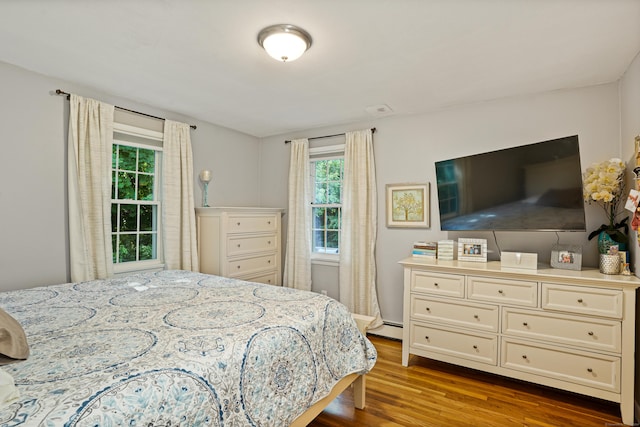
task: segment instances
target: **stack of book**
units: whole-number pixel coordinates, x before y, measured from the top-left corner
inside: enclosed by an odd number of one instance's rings
[[[412,254],[415,257],[426,257],[435,259],[437,256],[437,242],[414,242]]]
[[[438,241],[437,254],[437,258],[440,260],[454,260],[454,244],[455,244],[453,240],[442,240]]]

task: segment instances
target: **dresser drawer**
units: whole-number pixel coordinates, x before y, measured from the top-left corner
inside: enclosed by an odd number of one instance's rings
[[[268,273],[258,273],[257,275],[253,275],[245,277],[242,277],[242,280],[266,284],[275,285],[279,286],[277,278],[277,273],[275,271]]]
[[[583,314],[587,314],[622,319],[623,295],[622,291],[612,289],[594,288],[578,286],[571,286],[548,283],[542,283],[542,309],[561,311]]]
[[[269,234],[267,235],[250,236],[238,235],[232,235],[227,238],[227,256],[235,256],[250,253],[270,251],[275,251],[277,247],[276,234]]]
[[[616,357],[576,351],[534,343],[517,342],[503,337],[502,346],[501,366],[507,368],[556,379],[614,392],[620,392],[620,358]]]
[[[237,277],[262,270],[273,269],[276,265],[276,254],[270,254],[261,256],[244,258],[227,262],[227,270],[230,277]]]
[[[478,335],[462,331],[458,331],[442,329],[436,326],[411,322],[410,341],[412,347],[423,350],[430,351],[450,356],[457,357],[493,365],[497,365],[497,337]]]
[[[531,281],[511,280],[507,280],[495,278],[469,276],[467,279],[467,294],[469,299],[495,302],[505,304],[535,307],[538,301],[537,282]]]
[[[546,340],[563,344],[579,346],[594,349],[619,353],[621,349],[621,322],[612,320],[600,319],[576,316],[570,316],[545,312],[521,310],[504,306],[503,311],[502,333],[526,338]]]
[[[231,233],[266,232],[277,230],[277,216],[273,215],[255,216],[233,215],[229,215],[227,221],[228,226],[226,232]]]
[[[499,306],[473,304],[455,300],[441,300],[415,294],[411,296],[411,314],[413,319],[444,323],[454,326],[468,327],[489,332],[498,332],[499,310]]]
[[[464,298],[464,276],[460,275],[431,273],[413,270],[411,273],[411,291],[428,293],[436,295]]]

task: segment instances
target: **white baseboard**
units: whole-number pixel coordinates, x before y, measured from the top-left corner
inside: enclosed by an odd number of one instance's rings
[[[369,334],[380,336],[391,339],[402,340],[403,332],[402,325],[389,322],[385,322],[382,326],[375,329],[370,329],[366,331]]]

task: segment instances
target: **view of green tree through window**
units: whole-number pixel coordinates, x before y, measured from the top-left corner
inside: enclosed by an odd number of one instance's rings
[[[113,263],[119,263],[157,259],[158,219],[159,203],[156,196],[157,190],[157,173],[158,155],[156,150],[114,143],[112,155],[112,207],[111,212],[113,259]]]
[[[313,202],[312,214],[313,218],[312,225],[313,240],[312,244],[313,252],[335,254],[339,253],[339,245],[341,225],[341,204],[344,158],[336,158],[325,160],[315,160],[311,162],[313,178]]]

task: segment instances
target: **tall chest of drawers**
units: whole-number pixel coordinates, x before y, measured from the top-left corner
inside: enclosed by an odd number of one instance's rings
[[[607,276],[593,269],[578,271],[545,268],[531,271],[502,269],[499,262],[482,263],[409,258],[399,262],[404,266],[403,365],[408,366],[410,355],[416,355],[604,399],[620,403],[623,422],[631,425],[634,419],[635,321],[636,290],[640,285],[640,280],[633,276]]]
[[[196,208],[196,220],[198,239],[198,249],[201,272],[251,281],[281,286],[281,217],[284,210],[275,208],[217,207]]]

